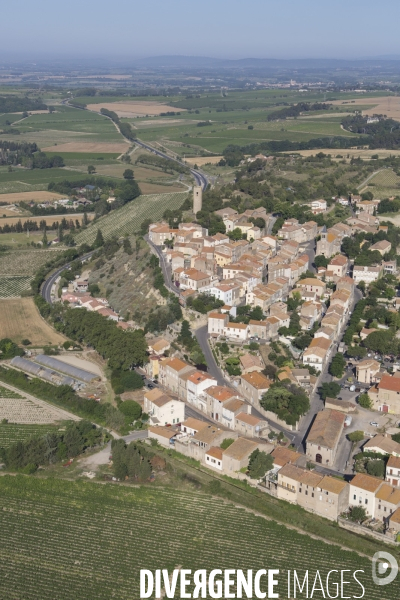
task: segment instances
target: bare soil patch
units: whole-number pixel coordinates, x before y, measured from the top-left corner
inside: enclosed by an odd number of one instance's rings
[[[11,204],[17,203],[22,201],[27,202],[33,201],[38,203],[65,197],[65,196],[54,192],[44,191],[33,191],[31,192],[10,193],[0,194],[0,202],[7,202]],[[2,208],[0,206],[0,213]]]
[[[194,157],[186,158],[185,161],[191,165],[197,164],[198,166],[202,166],[206,164],[217,164],[222,158],[223,160],[223,156],[213,156],[211,157]]]
[[[128,102],[116,102],[100,104],[91,104],[87,105],[87,109],[99,112],[101,108],[104,108],[113,111],[120,117],[126,117],[126,118],[146,115],[153,116],[161,115],[159,113],[174,111],[185,112],[185,109],[177,109],[174,107],[157,102],[147,101],[130,101]]]
[[[396,96],[384,96],[373,98],[361,97],[351,98],[351,100],[355,100],[354,104],[372,106],[372,108],[368,108],[362,111],[363,116],[371,116],[374,114],[381,114],[385,115],[389,118],[392,118],[396,120],[400,120],[400,97]],[[344,105],[349,104],[349,100],[338,100],[330,102],[334,105]]]
[[[358,149],[354,148],[350,149],[337,149],[328,148],[324,149],[300,150],[294,153],[305,157],[315,155],[319,152],[326,154],[330,154],[333,160],[338,154],[347,160],[348,154],[350,158],[354,157],[357,158],[359,157],[366,160],[371,159],[371,156],[378,154],[379,158],[383,158],[391,156],[400,156],[400,150],[373,149],[373,150],[367,149]],[[293,154],[293,150],[292,151],[284,152],[284,154]]]
[[[103,143],[67,142],[69,143],[59,144],[43,148],[43,151],[49,152],[70,153],[76,153],[80,152],[85,153],[123,153],[127,151],[129,144],[124,142],[116,143],[109,143],[105,142]]]
[[[76,367],[90,372],[103,377],[103,373],[98,365],[90,361],[84,359],[80,356],[76,354],[72,354],[66,353],[68,354],[62,354],[56,357],[61,361]]]
[[[40,315],[32,298],[14,298],[0,300],[0,339],[9,338],[18,343],[27,338],[31,341],[32,345],[37,346],[52,344],[61,344],[67,339],[54,330]]]

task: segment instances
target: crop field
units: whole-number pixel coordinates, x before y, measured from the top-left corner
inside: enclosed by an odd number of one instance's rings
[[[371,561],[356,554],[311,538],[247,512],[243,509],[204,494],[143,486],[136,488],[32,477],[0,477],[0,526],[2,533],[0,572],[2,594],[4,598],[25,598],[35,600],[94,600],[127,600],[139,598],[139,570],[163,568],[171,571],[175,568],[196,569],[279,569],[279,597],[287,597],[287,568],[296,569],[304,578],[305,570],[313,580],[318,568],[323,582],[331,569],[364,570],[357,575],[365,587],[367,600],[382,600],[382,590],[371,583]],[[360,596],[362,590],[354,581],[344,588],[348,597]],[[398,599],[396,582],[385,588],[385,600]],[[323,598],[322,593],[314,593],[313,598]],[[181,598],[178,591],[174,598]],[[299,594],[303,598],[312,596]]]
[[[66,412],[41,400],[31,397],[22,396],[19,398],[12,397],[6,397],[0,394],[0,421],[5,419],[10,423],[28,425],[46,425],[58,423],[71,418]],[[10,396],[14,393],[10,391]],[[79,420],[77,416],[73,418]]]
[[[20,297],[23,292],[27,292],[31,289],[30,284],[33,276],[7,276],[9,277],[0,275],[0,299],[11,298],[16,298]]]
[[[125,142],[113,143],[92,143],[86,142],[79,143],[70,142],[53,146],[42,148],[44,152],[64,155],[74,153],[78,154],[82,153],[92,155],[100,154],[101,155],[114,154],[118,155],[125,152],[129,149],[129,145]]]
[[[82,221],[83,213],[74,213],[69,214],[56,215],[33,217],[35,216],[20,216],[0,218],[0,226],[4,226],[6,224],[11,225],[15,225],[19,221],[29,220],[34,222],[39,223],[45,219],[47,226],[49,226],[56,222],[60,222],[64,217],[73,219],[75,222],[75,219]],[[89,220],[93,219],[94,213],[88,213]],[[0,242],[1,240],[1,234],[0,235]],[[53,253],[53,250],[49,251]],[[0,211],[1,213],[1,206]],[[1,266],[0,269],[1,272]]]
[[[0,202],[6,202],[10,204],[18,203],[22,201],[25,202],[29,202],[31,201],[39,203],[46,201],[54,200],[60,198],[64,198],[64,196],[59,194],[55,192],[43,191],[37,192],[24,192],[18,193],[0,194]],[[0,207],[0,213],[3,208],[5,207]]]
[[[42,436],[50,432],[56,432],[58,428],[57,426],[47,425],[22,425],[7,423],[9,424],[0,424],[0,447],[5,448],[16,442],[24,441],[33,436]]]
[[[377,173],[373,178],[368,181],[368,185],[362,190],[364,191],[368,190],[372,192],[375,198],[383,199],[394,196],[400,196],[400,177],[390,169],[386,169]]]
[[[155,220],[160,219],[166,209],[176,209],[182,205],[187,196],[187,192],[177,192],[173,193],[167,193],[147,195],[143,195],[128,203],[120,209],[112,211],[107,215],[98,220],[93,224],[88,226],[86,230],[81,231],[74,237],[78,245],[85,243],[91,244],[94,242],[98,229],[101,229],[104,239],[109,239],[114,236],[121,237],[127,234],[135,234],[140,228],[142,222],[148,218]]]
[[[374,114],[382,114],[387,115],[388,118],[392,118],[396,120],[400,120],[400,97],[396,96],[377,96],[375,94],[371,97],[357,97],[356,100],[357,104],[361,107],[363,115],[371,116]],[[343,105],[343,101],[336,101],[332,103],[335,105]]]
[[[0,254],[0,276],[7,275],[28,275],[33,276],[37,270],[47,262],[47,261],[55,256],[54,252],[59,252],[63,250],[61,247],[60,249],[50,250],[35,249],[29,250],[17,250]]]
[[[53,181],[74,180],[82,175],[80,172],[67,169],[56,168],[50,169],[36,169],[32,170],[22,169],[17,169],[12,172],[0,169],[0,194],[5,194],[35,191],[47,190],[48,182]]]
[[[88,110],[100,111],[101,107],[115,112],[120,117],[144,116],[147,115],[158,115],[163,112],[173,111],[177,110],[172,106],[155,101],[131,100],[123,100],[125,101],[111,102],[100,102],[93,104],[88,104],[87,106]]]
[[[0,398],[19,399],[23,399],[23,397],[19,394],[18,393],[3,387],[4,386],[0,386]]]
[[[54,330],[40,315],[34,302],[33,298],[29,297],[11,299],[7,298],[0,300],[0,339],[7,338],[11,338],[17,343],[21,343],[23,339],[29,339],[33,346],[38,346],[58,344],[62,344],[66,338]],[[2,289],[2,282],[4,278],[0,278],[0,294]],[[29,283],[31,278],[26,278],[28,281],[28,289],[30,289]]]

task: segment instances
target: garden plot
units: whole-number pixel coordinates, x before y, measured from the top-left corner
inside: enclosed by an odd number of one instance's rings
[[[347,580],[352,579],[349,573],[357,570],[368,600],[382,600],[382,589],[372,583],[370,559],[309,537],[206,494],[159,487],[155,489],[144,486],[136,488],[52,479],[4,476],[0,478],[0,527],[2,534],[0,573],[3,597],[8,598],[28,598],[44,600],[70,600],[74,598],[104,600],[124,600],[139,598],[139,570],[163,568],[171,571],[178,565],[186,569],[254,569],[279,568],[279,597],[287,597],[287,568],[294,569],[304,576],[307,570],[313,581],[317,568],[324,582],[329,571],[342,569],[349,569]],[[360,597],[362,589],[353,581],[345,587],[347,597]],[[385,587],[385,600],[398,599],[398,589],[395,582]],[[320,591],[311,596],[318,599],[325,597]],[[312,597],[303,593],[296,597]],[[178,591],[174,598],[181,598]]]
[[[0,405],[0,421],[6,419],[11,423],[31,425],[52,424],[64,420],[73,418],[73,416],[61,409],[54,407],[43,401],[27,395],[20,395],[10,388],[1,386]],[[76,416],[73,420],[80,420]]]
[[[21,276],[23,275],[33,277],[36,271],[40,269],[44,264],[55,256],[55,252],[63,251],[66,249],[60,248],[61,249],[48,250],[44,249],[14,250],[0,255],[0,277],[7,275],[10,276]],[[0,243],[1,241],[1,234],[0,236]]]
[[[176,192],[174,193],[154,194],[145,196],[141,196],[127,204],[122,208],[112,211],[76,235],[75,240],[78,245],[85,243],[92,244],[95,240],[98,229],[102,231],[103,236],[105,240],[109,239],[114,236],[121,237],[126,234],[130,235],[138,232],[143,221],[150,218],[153,222],[161,218],[166,209],[177,209],[182,205],[187,196],[187,192]]]

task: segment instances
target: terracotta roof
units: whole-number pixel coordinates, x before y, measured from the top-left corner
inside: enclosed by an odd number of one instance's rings
[[[297,283],[297,286],[302,287],[300,286],[312,285],[326,287],[325,283],[320,280],[316,278],[306,278],[301,280],[300,279]]]
[[[400,444],[396,442],[389,436],[387,437],[380,434],[375,436],[371,439],[364,445],[364,449],[367,449],[376,447],[384,453],[391,454],[393,453],[400,454]]]
[[[241,378],[251,385],[253,387],[257,389],[268,389],[273,382],[264,375],[255,371],[250,373],[242,375]]]
[[[204,372],[200,371],[195,371],[188,379],[188,381],[190,381],[193,383],[197,384],[202,382],[208,379],[209,380],[214,379],[213,377]]]
[[[278,478],[282,476],[292,479],[298,482],[301,482],[303,475],[303,469],[301,469],[292,464],[288,463],[287,463],[280,469],[278,474]]]
[[[379,383],[379,389],[383,389],[391,391],[400,392],[400,379],[396,378],[393,377],[385,373]]]
[[[351,481],[351,485],[371,492],[376,492],[380,486],[384,482],[381,480],[366,474],[357,473]]]
[[[331,448],[335,447],[341,434],[344,425],[345,415],[337,411],[330,409],[325,409],[317,414],[306,441],[309,442]]]
[[[236,417],[236,419],[245,423],[251,426],[255,426],[262,422],[262,419],[253,415],[247,413],[241,412]]]
[[[260,359],[256,356],[250,354],[246,354],[240,357],[240,362],[244,370],[245,370],[252,367],[262,367],[262,364]]]
[[[347,264],[348,260],[345,256],[341,255],[337,255],[331,260],[329,264],[332,265],[336,265],[343,266]]]
[[[394,488],[390,485],[386,483],[384,483],[375,495],[377,496],[375,497],[381,500],[388,501],[394,490]]]
[[[224,410],[228,410],[234,412],[239,409],[243,407],[246,403],[244,401],[237,398],[233,398],[229,400],[223,405]]]
[[[324,490],[337,494],[340,494],[345,487],[347,486],[347,482],[335,478],[330,476],[325,476],[319,484],[319,487]]]
[[[198,431],[208,426],[208,423],[192,417],[188,417],[184,422],[182,422],[181,427],[181,429],[183,425],[192,429],[196,429]]]
[[[212,313],[209,313],[208,318],[217,319],[221,319],[226,320],[227,316],[226,313],[224,314],[214,312],[210,312]]]
[[[241,460],[247,456],[248,456],[258,447],[258,443],[254,442],[242,437],[240,437],[235,440],[235,442],[228,447],[224,452],[224,456],[227,456],[234,459]]]
[[[321,338],[313,338],[313,339],[310,344],[309,348],[314,348],[318,347],[319,348],[324,348],[322,349],[327,350],[329,349],[331,345],[331,341],[329,339]]]
[[[170,368],[178,372],[186,367],[190,366],[189,364],[177,358],[172,358],[168,364],[166,365]]]
[[[301,469],[302,473],[301,477],[300,482],[301,483],[305,485],[309,485],[313,487],[319,486],[320,483],[323,478],[323,475],[307,470]]]
[[[176,431],[172,429],[167,427],[157,426],[152,426],[148,428],[149,433],[153,433],[165,438],[170,439],[176,435],[177,433]]]
[[[219,460],[222,460],[223,454],[223,450],[219,447],[212,446],[208,451],[207,449],[206,454]]]
[[[233,390],[227,387],[223,386],[212,386],[206,389],[207,395],[211,396],[215,399],[221,402],[224,402],[228,400],[237,395]]]
[[[389,519],[390,523],[400,523],[400,508],[397,508],[395,512],[391,515]]]
[[[395,468],[400,469],[400,457],[390,456],[388,461],[387,463],[387,467]]]
[[[274,464],[281,466],[285,466],[288,462],[293,464],[300,458],[301,454],[290,449],[285,447],[277,446],[271,454],[274,459]]]
[[[226,327],[234,329],[245,329],[249,326],[248,325],[244,323],[240,323],[228,322],[227,326]]]

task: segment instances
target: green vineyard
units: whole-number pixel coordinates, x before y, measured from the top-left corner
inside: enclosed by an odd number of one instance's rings
[[[42,436],[49,432],[55,432],[58,430],[58,426],[44,425],[34,425],[4,424],[0,424],[0,447],[5,448],[16,442],[24,441],[33,436]]]
[[[187,196],[187,192],[170,193],[156,194],[141,196],[118,209],[101,218],[75,236],[75,240],[78,245],[85,243],[92,244],[96,238],[97,230],[101,229],[103,236],[105,240],[109,239],[114,236],[120,237],[126,234],[130,235],[138,232],[143,221],[150,218],[153,222],[161,218],[166,209],[177,209],[182,205]]]
[[[7,388],[0,386],[0,398],[18,399],[22,399],[24,397],[15,392]]]
[[[364,598],[371,600],[393,600],[398,598],[398,584],[392,583],[383,590],[371,582],[371,560],[335,546],[319,541],[262,518],[232,504],[203,493],[145,486],[134,488],[111,484],[101,485],[87,482],[71,482],[63,480],[5,476],[0,478],[0,526],[2,542],[0,546],[0,597],[6,599],[45,600],[139,600],[139,569],[142,569],[232,569],[279,569],[279,595],[287,598],[287,569],[296,569],[303,578],[307,569],[313,580],[317,568],[324,582],[329,571],[335,569],[364,570],[357,576],[365,588]],[[361,597],[361,588],[347,572],[353,583],[345,586],[345,597]],[[322,592],[314,592],[312,598],[323,599]],[[308,597],[303,593],[298,593],[297,598]]]
[[[20,297],[23,292],[31,291],[30,283],[32,279],[32,276],[9,277],[0,275],[0,298],[11,298]]]

